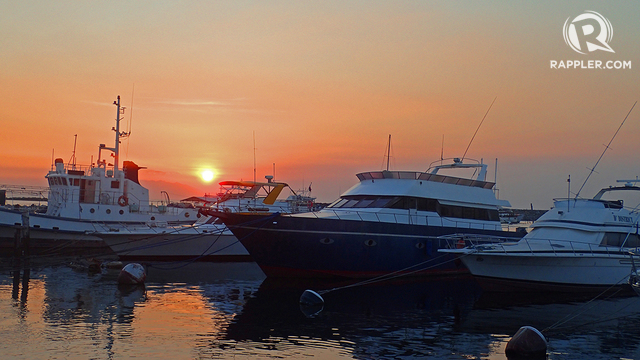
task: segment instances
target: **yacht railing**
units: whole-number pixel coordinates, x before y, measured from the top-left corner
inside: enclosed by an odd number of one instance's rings
[[[277,212],[288,214],[289,213],[294,213],[293,209],[289,206],[282,205],[284,206],[265,205],[258,203],[254,205],[253,204],[249,205],[248,204],[238,205],[230,205],[223,208],[213,208],[218,211],[240,212],[246,212],[250,213],[255,212],[257,213],[262,212],[276,213]]]
[[[514,232],[514,236],[493,236],[491,235],[459,233],[446,235],[436,237],[434,238],[440,241],[444,241],[445,246],[440,248],[451,249],[458,249],[466,247],[476,248],[484,246],[490,246],[494,244],[505,243],[507,242],[514,243],[519,240],[521,234]]]
[[[392,212],[347,211],[328,209],[326,208],[319,212],[304,213],[311,214],[317,218],[327,218],[327,213],[331,213],[330,217],[342,220],[373,221],[374,222],[403,224],[418,225],[424,225],[444,227],[451,227],[463,229],[474,229],[483,230],[502,231],[503,227],[499,222],[491,223],[472,222],[464,219],[460,219],[430,215],[403,214]]]
[[[89,165],[82,165],[66,163],[64,165],[64,169],[69,173],[69,171],[73,172],[69,174],[78,175],[77,173],[73,174],[74,170],[76,172],[82,172],[85,174],[89,174],[90,172],[93,168],[93,166]],[[52,163],[51,170],[51,171],[55,170],[55,167]]]
[[[480,251],[487,250],[494,252],[498,251],[505,254],[512,254],[516,253],[523,254],[528,254],[532,256],[547,256],[552,253],[555,256],[565,256],[568,254],[578,257],[590,256],[595,257],[600,257],[604,255],[608,257],[621,255],[628,256],[629,250],[636,247],[628,247],[610,246],[580,241],[570,240],[558,240],[535,238],[526,239],[522,238],[518,243],[504,244],[495,244],[485,248],[481,245],[475,248]]]
[[[397,179],[420,180],[445,183],[459,185],[484,188],[487,189],[492,189],[495,184],[494,183],[478,180],[469,179],[437,174],[417,172],[407,171],[374,171],[370,172],[365,172],[357,174],[356,175],[360,181],[382,179]]]

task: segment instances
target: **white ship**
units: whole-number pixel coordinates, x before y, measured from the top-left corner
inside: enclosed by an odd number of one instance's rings
[[[113,147],[108,147],[104,144],[99,145],[97,162],[88,166],[79,166],[75,164],[75,152],[71,162],[66,165],[62,159],[55,159],[54,164],[46,176],[49,184],[48,204],[46,214],[26,213],[5,208],[0,208],[0,250],[5,253],[13,250],[16,244],[16,238],[24,237],[28,227],[30,253],[62,254],[81,253],[91,248],[106,249],[100,237],[94,235],[97,225],[102,226],[112,224],[190,224],[196,221],[198,213],[197,208],[171,207],[168,203],[152,204],[149,200],[149,190],[140,184],[137,171],[142,168],[130,161],[124,161],[121,169],[120,164],[120,140],[131,133],[120,131],[121,115],[124,109],[120,104],[120,96],[114,103],[117,108],[116,125],[113,129],[115,133],[115,143]],[[102,157],[111,157],[110,164]]]
[[[480,245],[459,249],[439,250],[443,252],[459,254],[462,261],[488,290],[556,290],[561,291],[574,290],[578,291],[615,286],[626,285],[634,263],[640,265],[640,258],[637,252],[632,251],[640,246],[640,239],[638,233],[638,207],[632,208],[623,207],[623,200],[604,200],[604,194],[609,196],[638,191],[640,187],[632,185],[632,181],[625,180],[626,185],[604,188],[591,199],[572,198],[554,200],[554,207],[532,224],[530,232],[518,242]]]

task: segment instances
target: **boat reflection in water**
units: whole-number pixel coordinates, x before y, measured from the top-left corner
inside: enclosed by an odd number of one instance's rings
[[[0,276],[0,335],[4,339],[0,348],[3,358],[32,359],[64,358],[71,359],[95,359],[133,357],[167,359],[211,357],[208,342],[211,337],[218,339],[235,315],[241,311],[247,297],[257,290],[264,276],[257,266],[235,264],[191,264],[187,266],[175,264],[172,269],[149,267],[146,286],[122,287],[116,281],[119,271],[107,271],[97,274],[76,271],[66,266],[57,266],[31,271],[26,287],[22,287],[23,280],[15,289],[11,276]]]
[[[525,299],[483,292],[472,277],[407,278],[350,287],[355,280],[288,279],[266,278],[255,263],[162,263],[149,266],[145,287],[121,288],[116,283],[117,272],[104,271],[93,275],[60,265],[32,269],[24,289],[24,279],[19,279],[15,290],[11,272],[5,268],[0,276],[0,350],[5,358],[30,359],[66,358],[74,359],[137,358],[293,358],[306,357],[362,359],[425,357],[448,359],[473,358],[504,359],[505,345],[521,325],[530,325],[542,330],[549,339],[549,359],[583,358],[598,359],[623,358],[639,358],[640,330],[636,325],[640,318],[640,300],[637,296],[598,299],[543,297],[538,301],[529,294]],[[311,318],[304,314],[298,304],[301,293],[306,289],[321,290],[340,289],[324,293],[324,309]]]
[[[346,286],[354,283],[315,279],[293,281],[289,279],[268,278],[263,282],[255,296],[248,301],[242,313],[229,325],[227,337],[240,342],[270,339],[274,347],[285,348],[327,346],[339,349],[340,355],[358,358],[384,358],[415,357],[458,358],[462,355],[489,353],[491,347],[483,340],[475,339],[461,343],[456,329],[461,320],[461,316],[471,310],[475,300],[480,294],[479,288],[470,276],[428,280],[406,279],[336,290],[323,295],[325,302],[324,309],[311,318],[297,305],[301,294],[309,286],[315,289],[327,289]],[[304,349],[299,349],[299,355],[304,354]]]

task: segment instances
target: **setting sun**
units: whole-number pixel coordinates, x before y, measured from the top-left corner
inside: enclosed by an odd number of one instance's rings
[[[204,181],[209,182],[213,180],[214,176],[214,175],[213,171],[209,170],[204,170],[203,172],[202,170],[201,176]]]

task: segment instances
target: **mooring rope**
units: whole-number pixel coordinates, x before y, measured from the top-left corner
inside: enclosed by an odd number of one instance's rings
[[[449,256],[445,254],[443,254],[424,261],[392,272],[387,274],[380,275],[380,276],[364,280],[356,283],[329,289],[317,291],[318,294],[325,294],[333,291],[360,286],[371,284],[394,279],[414,274],[418,272],[427,271],[438,266],[453,262],[462,257],[466,256],[466,254],[443,262],[438,263],[428,267],[417,269],[407,272],[407,270],[435,261],[439,261],[442,257]]]
[[[577,325],[565,327],[560,327],[563,325],[583,314],[588,310],[589,310],[596,306],[595,301],[605,294],[610,294],[602,299],[603,300],[609,299],[617,295],[622,289],[616,287],[620,286],[628,277],[627,275],[615,284],[612,285],[603,290],[593,298],[583,304],[578,310],[568,314],[564,317],[548,327],[540,331],[543,333],[559,329],[570,329],[602,322],[613,320],[617,318],[608,318],[604,317],[600,319]],[[621,309],[622,310],[631,305],[630,304]],[[613,293],[609,292],[615,289]]]

